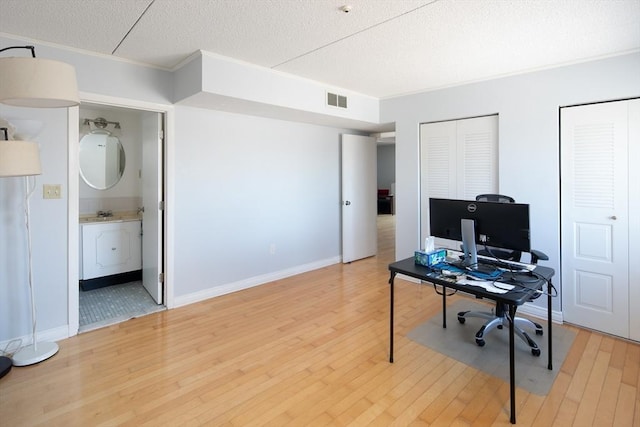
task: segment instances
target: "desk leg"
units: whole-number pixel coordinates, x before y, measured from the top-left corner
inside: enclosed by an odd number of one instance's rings
[[[510,368],[510,411],[511,413],[510,418],[510,422],[515,425],[516,421],[515,378],[515,353],[514,346],[515,348],[514,329],[514,321],[516,309],[515,305],[509,305],[508,308],[509,312],[509,316],[508,320],[509,324],[509,346]]]
[[[551,288],[552,290],[551,278],[547,283],[547,299],[548,321],[548,369],[550,370],[554,369],[552,367],[552,303]]]
[[[446,286],[443,285],[442,287],[443,301],[443,328],[446,328]]]
[[[390,276],[389,282],[390,288],[390,353],[389,362],[393,364],[393,356],[394,346],[393,348],[394,340],[394,331],[393,333],[394,325],[394,280],[396,273],[392,272]]]

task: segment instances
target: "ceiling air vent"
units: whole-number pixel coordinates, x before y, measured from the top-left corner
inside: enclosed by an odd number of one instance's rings
[[[327,93],[327,105],[336,107],[341,108],[347,108],[347,97],[343,95],[339,95],[334,93],[328,92]]]

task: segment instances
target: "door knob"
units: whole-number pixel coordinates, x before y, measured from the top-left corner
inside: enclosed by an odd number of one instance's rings
[[[617,216],[613,215],[614,216],[610,216],[609,219],[616,220],[617,220]]]
[[[347,205],[347,206],[351,204],[351,202],[347,200],[346,202],[345,200],[345,205]]]

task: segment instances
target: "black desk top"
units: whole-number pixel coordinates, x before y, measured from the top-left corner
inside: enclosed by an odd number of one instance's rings
[[[476,296],[512,305],[521,305],[530,300],[537,290],[541,290],[545,284],[555,273],[553,269],[548,267],[538,266],[533,270],[536,276],[540,278],[537,282],[527,282],[527,288],[522,288],[517,286],[512,290],[502,294],[490,292],[483,288],[475,286],[458,284],[450,279],[445,278],[438,273],[426,267],[415,264],[414,256],[406,259],[392,263],[388,267],[391,273],[403,274],[421,280],[426,281],[449,288],[472,294]]]

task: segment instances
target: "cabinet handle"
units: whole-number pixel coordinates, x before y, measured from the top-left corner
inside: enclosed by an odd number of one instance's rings
[[[617,220],[617,216],[613,215],[614,216],[610,216],[609,219],[616,220]]]

